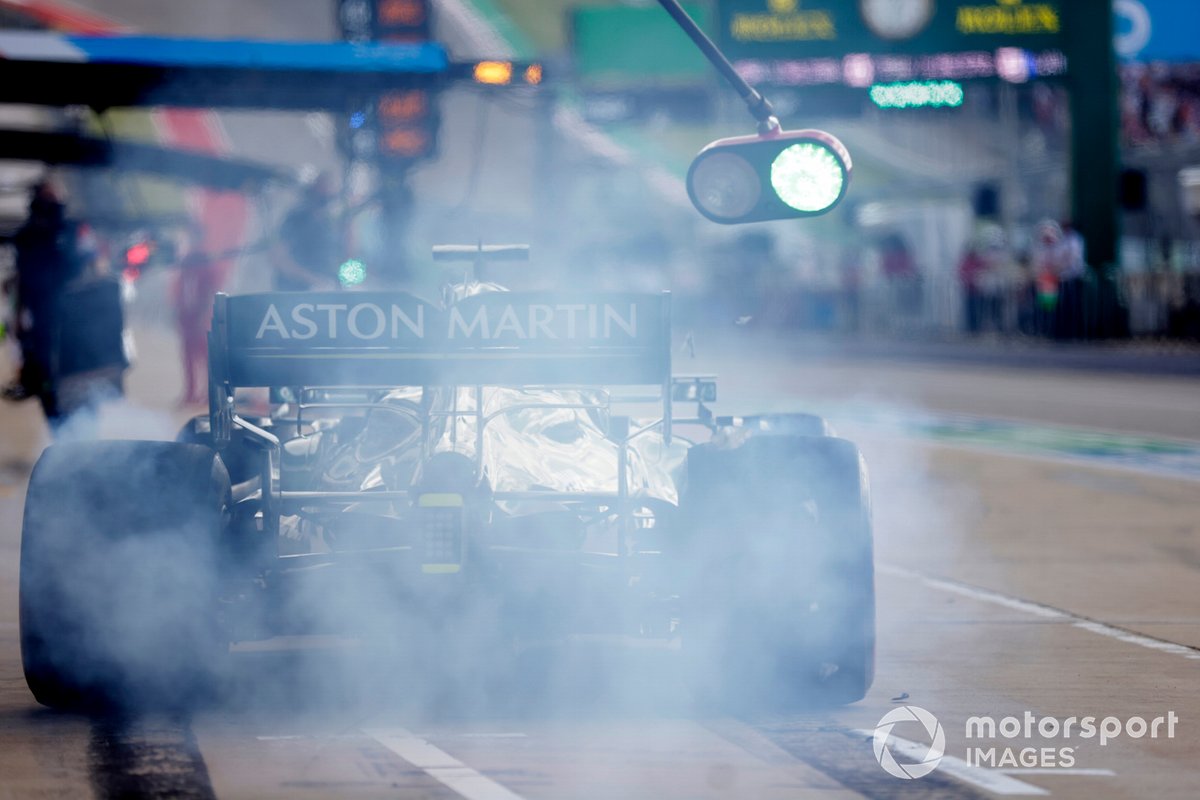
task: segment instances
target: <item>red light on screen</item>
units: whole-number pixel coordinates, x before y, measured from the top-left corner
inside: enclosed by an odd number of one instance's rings
[[[429,137],[424,131],[408,129],[396,129],[386,133],[383,139],[384,149],[391,154],[413,156],[423,153],[429,145]]]
[[[386,121],[405,121],[417,119],[424,115],[427,110],[427,97],[424,91],[417,90],[393,93],[384,96],[379,102],[379,116]]]
[[[149,260],[152,253],[152,248],[148,242],[140,242],[133,245],[126,250],[125,257],[126,263],[131,267],[140,267],[146,264]]]
[[[424,3],[419,0],[385,0],[378,5],[378,18],[381,24],[390,25],[417,26],[425,21],[426,11]]]

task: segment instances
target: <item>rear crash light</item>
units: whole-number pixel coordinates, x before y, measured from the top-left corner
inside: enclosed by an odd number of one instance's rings
[[[430,493],[421,495],[417,502],[418,523],[421,538],[420,549],[422,556],[422,572],[428,574],[455,574],[461,571],[463,560],[463,500],[460,494]]]

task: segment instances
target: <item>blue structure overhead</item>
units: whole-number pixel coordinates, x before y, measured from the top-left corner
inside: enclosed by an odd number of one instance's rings
[[[12,31],[0,34],[0,57],[11,60],[134,65],[187,68],[210,67],[239,69],[312,70],[351,72],[440,73],[448,68],[446,51],[438,43],[396,44],[332,42],[283,42],[173,38],[142,36],[70,36],[41,32]]]
[[[70,36],[47,32],[0,32],[0,103],[24,103],[55,106],[84,105],[98,109],[141,106],[165,106],[207,108],[266,108],[290,110],[323,110],[349,113],[384,93],[420,88],[433,90],[455,79],[469,78],[471,64],[451,64],[443,47],[435,42],[405,43],[285,42],[167,38],[142,36]]]

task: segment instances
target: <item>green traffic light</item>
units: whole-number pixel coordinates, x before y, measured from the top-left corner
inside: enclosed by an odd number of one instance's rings
[[[354,259],[350,259],[342,263],[338,269],[338,279],[341,285],[345,287],[356,286],[362,284],[366,277],[366,266],[360,261]]]
[[[688,171],[686,184],[689,197],[698,211],[711,221],[729,225],[815,216],[827,213],[838,204],[847,191],[852,168],[850,156],[839,140],[824,131],[807,129],[791,131],[769,131],[755,136],[733,137],[712,142],[697,155]]]
[[[832,207],[841,196],[846,180],[846,170],[833,152],[827,147],[817,142],[805,141],[787,147],[778,153],[770,165],[770,178],[772,187],[781,201],[797,211],[808,213],[818,213]]]

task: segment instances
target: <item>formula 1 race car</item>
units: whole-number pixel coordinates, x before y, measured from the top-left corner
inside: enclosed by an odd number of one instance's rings
[[[508,649],[590,635],[671,642],[693,689],[740,702],[853,702],[871,685],[874,663],[874,588],[869,489],[859,450],[813,415],[715,416],[716,383],[709,377],[672,377],[669,294],[511,292],[472,279],[451,286],[437,305],[403,292],[276,293],[217,297],[210,343],[210,411],[187,425],[177,441],[99,441],[55,444],[33,470],[26,503],[21,558],[21,636],[25,676],[38,702],[55,707],[168,704],[200,695],[235,643],[321,631],[419,638],[423,624],[453,636],[458,620],[485,611],[489,638]],[[233,392],[240,387],[268,387],[273,401],[269,418],[236,414]],[[437,258],[510,258],[528,252],[518,245],[435,249]]]

